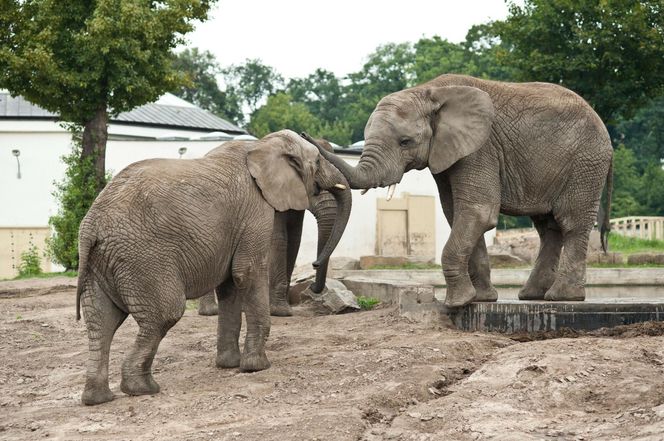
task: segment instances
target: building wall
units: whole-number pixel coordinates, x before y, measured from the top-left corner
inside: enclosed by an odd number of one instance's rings
[[[32,227],[41,228],[48,226],[48,218],[57,212],[57,203],[52,195],[54,181],[59,181],[64,177],[65,168],[60,158],[71,150],[70,136],[55,123],[47,121],[27,122],[0,121],[0,228]],[[386,197],[386,189],[375,189],[362,196],[357,190],[352,190],[353,206],[347,229],[333,256],[345,256],[358,258],[363,255],[376,255],[377,219],[377,199]],[[168,158],[179,158],[178,150],[181,146],[188,149],[182,158],[194,158],[203,156],[206,152],[219,145],[220,141],[163,140],[153,141],[127,141],[109,140],[107,148],[107,168],[115,174],[132,162],[153,157]],[[435,257],[438,262],[450,230],[441,209],[435,184],[429,171],[409,171],[398,186],[394,197],[399,198],[408,193],[414,196],[427,195],[435,198]],[[298,258],[298,266],[315,261],[317,234],[316,222],[311,214],[306,213],[301,249]],[[16,159],[11,153],[12,149],[20,149],[21,179],[17,179],[17,168]],[[358,162],[358,156],[342,155],[345,160],[354,165]],[[111,126],[109,132],[122,133],[122,128]],[[187,131],[178,131],[168,136],[186,136]],[[488,232],[487,237],[492,244],[493,232]],[[8,237],[0,238],[0,244],[7,243]],[[187,136],[199,136],[199,134],[189,132]],[[14,250],[20,255],[21,250]]]

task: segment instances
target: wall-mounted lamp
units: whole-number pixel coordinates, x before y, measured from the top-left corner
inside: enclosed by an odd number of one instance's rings
[[[15,158],[16,156],[18,170],[17,173],[17,179],[21,179],[21,174],[19,157],[20,155],[20,150],[16,149],[14,149],[12,150],[12,154]]]
[[[179,158],[183,158],[181,157],[187,152],[187,148],[185,147],[180,147],[178,150],[179,156],[180,154]]]

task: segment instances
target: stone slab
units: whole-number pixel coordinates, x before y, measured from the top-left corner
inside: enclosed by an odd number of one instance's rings
[[[586,286],[604,285],[637,286],[664,285],[664,268],[588,268]],[[359,277],[366,280],[371,279],[388,283],[400,282],[419,283],[437,286],[445,286],[445,281],[441,269],[429,270],[389,270],[357,270],[335,271],[334,278],[354,278]],[[528,278],[531,270],[527,268],[523,269],[492,269],[491,274],[492,283],[497,286],[522,286]]]

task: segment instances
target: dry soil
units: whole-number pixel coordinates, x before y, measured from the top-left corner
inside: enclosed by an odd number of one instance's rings
[[[137,332],[136,324],[129,318],[117,332],[111,351],[110,383],[116,400],[90,408],[80,404],[87,356],[87,340],[84,323],[75,321],[75,291],[65,283],[58,288],[29,290],[30,281],[14,289],[0,290],[0,439],[23,440],[385,440],[664,440],[664,337],[659,326],[630,327],[620,332],[565,336],[553,335],[514,339],[498,334],[470,333],[407,321],[390,308],[335,316],[313,316],[304,308],[297,308],[294,318],[274,318],[267,351],[273,367],[265,371],[250,374],[218,369],[214,366],[216,317],[201,317],[191,308],[163,340],[153,367],[162,392],[154,396],[128,397],[119,391],[119,367]]]

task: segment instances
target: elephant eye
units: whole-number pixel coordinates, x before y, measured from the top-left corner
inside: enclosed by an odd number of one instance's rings
[[[411,143],[412,139],[413,138],[409,138],[405,137],[407,138],[403,138],[399,141],[399,145],[402,147],[406,147]]]

